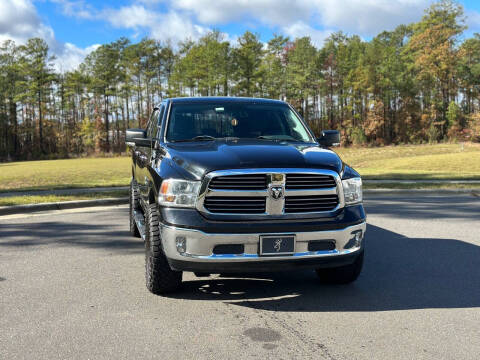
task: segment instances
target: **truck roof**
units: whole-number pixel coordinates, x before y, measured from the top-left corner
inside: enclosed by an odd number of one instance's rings
[[[284,105],[287,104],[283,101],[279,100],[261,98],[241,97],[216,96],[216,97],[210,96],[212,97],[181,97],[164,99],[173,103],[209,103],[213,102],[218,103],[226,102],[233,103],[231,102],[244,103],[252,103],[275,104],[280,104]]]

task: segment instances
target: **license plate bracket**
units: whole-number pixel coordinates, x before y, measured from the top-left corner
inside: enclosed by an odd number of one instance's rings
[[[290,255],[294,254],[295,250],[295,235],[260,235],[260,256],[277,256]]]

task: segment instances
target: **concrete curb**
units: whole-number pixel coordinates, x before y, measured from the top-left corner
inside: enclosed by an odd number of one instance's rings
[[[61,210],[77,208],[90,207],[110,205],[127,204],[128,202],[128,197],[122,197],[120,198],[106,198],[102,199],[82,200],[75,201],[55,202],[36,204],[19,205],[11,206],[4,206],[0,207],[0,216],[4,215],[8,215],[22,213],[29,213],[41,211],[57,210]]]
[[[47,195],[70,195],[90,193],[99,193],[115,191],[126,191],[130,188],[127,186],[120,187],[105,187],[83,188],[69,188],[65,189],[43,190],[15,191],[0,192],[0,197],[24,196]]]

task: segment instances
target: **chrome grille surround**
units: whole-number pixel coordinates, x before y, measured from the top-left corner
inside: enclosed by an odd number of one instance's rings
[[[240,169],[222,170],[210,172],[204,177],[196,207],[198,211],[206,215],[221,219],[222,218],[230,219],[233,217],[240,219],[258,218],[279,219],[311,218],[320,217],[333,216],[335,212],[345,206],[344,202],[343,189],[339,174],[331,170],[319,169],[289,168],[263,168],[259,169]],[[205,206],[205,198],[224,197],[252,198],[265,197],[266,201],[265,208],[265,212],[259,213],[225,212],[210,212]],[[285,212],[285,197],[316,196],[322,195],[336,195],[338,198],[338,205],[332,209],[323,211],[303,212]],[[212,189],[208,186],[213,178],[231,176],[248,175],[250,174],[265,174],[267,178],[267,185],[266,189],[247,190],[219,189]],[[291,188],[286,188],[286,180],[288,174],[321,175],[331,176],[334,180],[336,186],[332,187],[306,188],[307,189]],[[281,199],[274,199],[269,195],[272,187],[277,187],[279,186],[283,187],[284,195]]]

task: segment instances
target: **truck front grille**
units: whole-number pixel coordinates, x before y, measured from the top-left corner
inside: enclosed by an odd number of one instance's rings
[[[252,214],[265,213],[266,205],[266,197],[214,197],[208,197],[205,199],[204,206],[207,210],[213,213],[237,213]]]
[[[343,194],[339,176],[335,172],[327,170],[305,169],[284,169],[276,171],[275,169],[255,170],[246,169],[242,174],[243,170],[217,171],[208,175],[206,179],[206,187],[197,206],[199,210],[207,213],[245,215],[253,214],[260,215],[277,215],[306,214],[328,212],[335,210],[343,205]]]
[[[317,212],[326,211],[330,211],[337,207],[338,203],[338,195],[320,195],[318,196],[287,196],[285,199],[285,213]]]
[[[212,189],[219,189],[242,190],[257,190],[266,189],[267,185],[267,179],[266,174],[253,174],[251,175],[247,174],[243,175],[219,176],[214,178],[210,181],[209,188]]]

